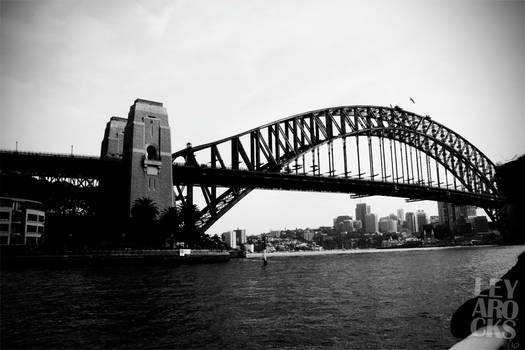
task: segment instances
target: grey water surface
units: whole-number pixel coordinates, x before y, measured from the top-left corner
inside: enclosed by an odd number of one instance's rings
[[[382,251],[375,253],[282,257],[272,257],[266,267],[257,259],[234,259],[227,263],[154,267],[120,266],[89,268],[23,269],[1,272],[1,348],[62,349],[146,349],[209,348],[232,349],[306,348],[365,349],[445,349],[457,341],[449,332],[450,317],[458,306],[473,295],[476,277],[488,286],[489,279],[499,277],[515,264],[517,255],[525,250],[525,246],[477,247],[429,250]]]

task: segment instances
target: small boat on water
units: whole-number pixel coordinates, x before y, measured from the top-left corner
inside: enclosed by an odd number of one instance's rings
[[[263,256],[262,254],[263,260],[263,266],[266,266],[268,263],[267,259],[266,252],[267,245],[266,236],[263,236]]]
[[[265,267],[268,263],[266,253],[266,249],[264,249],[263,252],[263,264]]]

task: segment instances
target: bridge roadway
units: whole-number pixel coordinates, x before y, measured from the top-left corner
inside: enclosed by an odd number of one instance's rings
[[[504,202],[504,198],[489,195],[472,193],[439,187],[428,187],[415,184],[386,182],[352,178],[304,175],[266,171],[235,170],[226,168],[214,168],[203,166],[189,166],[173,164],[173,174],[174,184],[188,184],[208,186],[216,186],[281,190],[344,193],[369,196],[376,195],[408,198],[418,200],[430,200],[448,202],[458,204],[472,205],[484,208],[499,208]]]
[[[473,193],[440,187],[428,187],[415,184],[375,181],[352,178],[290,174],[281,172],[237,170],[226,168],[212,168],[204,166],[188,166],[175,163],[173,167],[173,184],[188,184],[210,186],[302,191],[344,193],[360,195],[377,195],[399,197],[420,200],[431,200],[472,205],[484,208],[499,208],[504,202],[504,198],[489,195]],[[0,172],[5,173],[14,173],[35,176],[94,179],[100,180],[108,176],[113,177],[124,170],[124,162],[118,159],[104,159],[94,156],[86,156],[7,151],[0,151]]]
[[[123,169],[123,162],[118,159],[103,159],[93,156],[58,154],[29,152],[5,151],[0,151],[0,171],[34,176],[55,177],[76,178],[97,179],[99,180],[108,174],[112,174]]]

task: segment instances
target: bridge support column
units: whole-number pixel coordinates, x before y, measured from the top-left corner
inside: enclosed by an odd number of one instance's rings
[[[173,205],[172,170],[171,147],[170,130],[168,121],[167,112],[162,103],[137,99],[130,109],[126,126],[124,144],[125,160],[127,161],[129,181],[128,185],[129,203],[130,210],[136,200],[144,197],[153,200],[161,211]]]

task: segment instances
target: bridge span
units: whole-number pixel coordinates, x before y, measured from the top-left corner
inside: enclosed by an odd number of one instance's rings
[[[6,179],[22,178],[57,184],[67,183],[70,188],[93,189],[100,192],[100,197],[111,206],[121,208],[127,215],[134,200],[141,197],[151,197],[162,209],[180,202],[193,203],[197,195],[206,203],[201,211],[198,226],[206,230],[253,189],[265,189],[346,193],[356,196],[379,195],[401,197],[417,200],[433,200],[482,207],[495,222],[504,199],[498,188],[495,177],[495,165],[481,151],[456,132],[426,116],[421,116],[398,107],[366,106],[345,106],[322,109],[292,116],[213,142],[197,146],[188,146],[172,154],[167,112],[162,103],[138,99],[131,107],[127,119],[112,117],[106,126],[100,157],[44,154],[10,151],[0,151],[0,173],[5,184]]]

